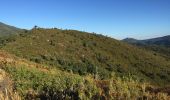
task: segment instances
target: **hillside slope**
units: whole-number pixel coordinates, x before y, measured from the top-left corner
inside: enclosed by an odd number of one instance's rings
[[[96,78],[101,79],[107,79],[112,77],[113,71],[117,75],[121,77],[126,76],[130,74],[132,75],[134,79],[138,79],[140,81],[145,81],[153,83],[151,84],[164,85],[168,85],[170,82],[170,62],[163,57],[156,55],[152,52],[137,48],[137,47],[118,41],[111,38],[100,35],[77,31],[71,30],[47,29],[38,28],[31,30],[26,34],[22,35],[16,37],[14,42],[7,43],[2,49],[7,51],[20,57],[22,57],[34,62],[48,65],[54,68],[56,67],[66,71],[71,72],[82,75],[86,75],[91,74]]]
[[[0,22],[0,37],[12,35],[16,34],[22,31],[21,29],[8,25],[4,24],[5,23]]]
[[[28,61],[27,60],[16,57],[15,56],[3,51],[0,51],[0,99],[3,100],[8,100],[6,99],[15,100],[33,100],[37,99],[44,100],[97,100],[102,99],[106,100],[129,99],[142,99],[146,98],[149,100],[154,100],[152,99],[161,100],[167,100],[170,98],[169,87],[164,88],[160,88],[150,85],[147,83],[142,83],[136,80],[133,80],[131,76],[127,76],[122,79],[113,75],[111,79],[107,80],[99,80],[95,79],[90,75],[84,76],[80,76],[75,74],[62,71],[56,68],[53,68],[49,66],[46,66]]]

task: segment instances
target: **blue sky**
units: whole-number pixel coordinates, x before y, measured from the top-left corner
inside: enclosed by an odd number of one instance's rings
[[[112,37],[117,39],[121,39],[129,37],[140,39],[145,39],[153,37],[163,36],[166,35],[170,35],[170,0],[0,0],[0,21],[14,26],[22,28],[31,29],[35,25],[42,27],[54,27],[66,29],[74,29],[83,31],[101,33]]]

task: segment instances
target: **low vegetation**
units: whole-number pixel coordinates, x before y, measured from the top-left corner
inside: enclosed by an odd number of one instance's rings
[[[122,42],[109,37],[93,33],[82,32],[73,30],[63,30],[54,28],[52,29],[44,29],[35,27],[31,30],[26,30],[18,34],[5,37],[0,39],[0,69],[3,69],[8,77],[11,83],[11,87],[9,89],[5,86],[5,91],[1,91],[0,99],[4,100],[9,99],[22,99],[31,100],[35,99],[48,100],[109,100],[168,100],[170,97],[170,87],[168,86],[170,82],[170,62],[167,55],[162,56],[162,54],[148,49],[140,48]]]
[[[138,99],[159,100],[167,100],[169,97],[167,93],[164,93],[160,91],[157,93],[151,93],[151,91],[147,90],[146,90],[150,85],[143,83],[138,82],[137,80],[133,80],[132,76],[121,78],[117,77],[113,75],[112,79],[106,80],[98,80],[94,79],[90,76],[81,77],[81,76],[73,74],[60,71],[61,70],[53,69],[47,70],[45,71],[41,69],[37,68],[31,68],[24,66],[18,66],[16,67],[11,65],[7,65],[4,69],[6,72],[10,74],[12,79],[14,82],[14,87],[23,99],[31,100],[36,98],[45,99],[57,100],[66,99],[83,100],[90,99],[94,100],[105,99]]]
[[[157,87],[146,82],[141,82],[132,75],[130,74],[126,76],[122,77],[120,77],[116,76],[115,73],[110,74],[112,78],[104,80],[100,80],[99,76],[95,77],[91,74],[83,76],[78,75],[71,72],[62,71],[62,70],[48,66],[46,66],[27,61],[28,60],[21,59],[6,53],[1,52],[0,55],[0,59],[1,69],[3,69],[6,73],[10,79],[11,87],[10,89],[6,89],[8,94],[7,96],[5,92],[0,95],[4,100],[9,100],[5,98],[9,98],[13,97],[13,99],[11,100],[18,100],[23,99],[30,100],[35,99],[48,100],[46,99],[55,100],[67,99],[82,100],[89,100],[87,99],[96,100],[103,100],[110,99],[114,100],[121,99],[125,99],[130,100],[135,99],[144,100],[142,99],[155,100],[168,100],[170,95],[168,90],[165,90],[165,88]],[[98,75],[97,73],[96,76]]]
[[[69,30],[51,29],[33,28],[33,29],[17,36],[12,38],[13,42],[6,42],[2,49],[16,55],[17,56],[40,64],[44,64],[52,67],[53,68],[59,68],[62,70],[70,72],[84,76],[90,74],[94,75],[97,73],[101,80],[106,79],[110,79],[113,71],[117,76],[122,77],[128,75],[129,73],[137,77],[138,80],[143,81],[151,82],[152,84],[165,86],[170,83],[170,62],[166,60],[163,56],[157,55],[153,52],[142,49],[140,49],[135,46],[129,45],[111,38],[93,33],[93,34],[73,30]]]

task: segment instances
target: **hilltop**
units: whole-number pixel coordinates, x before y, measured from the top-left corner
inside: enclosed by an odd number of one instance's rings
[[[141,40],[139,40],[132,38],[126,38],[122,40],[123,42],[132,43],[130,44],[134,43],[134,44],[139,42]]]

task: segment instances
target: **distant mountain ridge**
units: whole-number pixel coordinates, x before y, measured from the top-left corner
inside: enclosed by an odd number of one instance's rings
[[[170,35],[168,35],[166,36],[155,38],[143,40],[137,40],[132,38],[128,38],[121,40],[124,42],[137,46],[141,48],[155,52],[156,56],[157,54],[160,55],[168,60],[170,60]]]
[[[16,34],[22,31],[22,29],[18,28],[17,28],[13,26],[8,25],[1,22],[0,23],[0,37],[5,36],[11,35],[12,34]]]
[[[139,40],[131,38],[127,38],[122,40],[122,41],[132,44],[145,45],[158,45],[168,47],[170,47],[170,35],[165,36],[156,38],[155,38],[143,40]]]
[[[123,41],[129,43],[137,43],[139,40],[132,38],[126,38],[121,41]]]
[[[142,41],[146,44],[151,44],[152,46],[152,44],[165,46],[169,46],[170,48],[170,35],[167,35],[167,36],[155,38],[151,39],[144,40]]]

